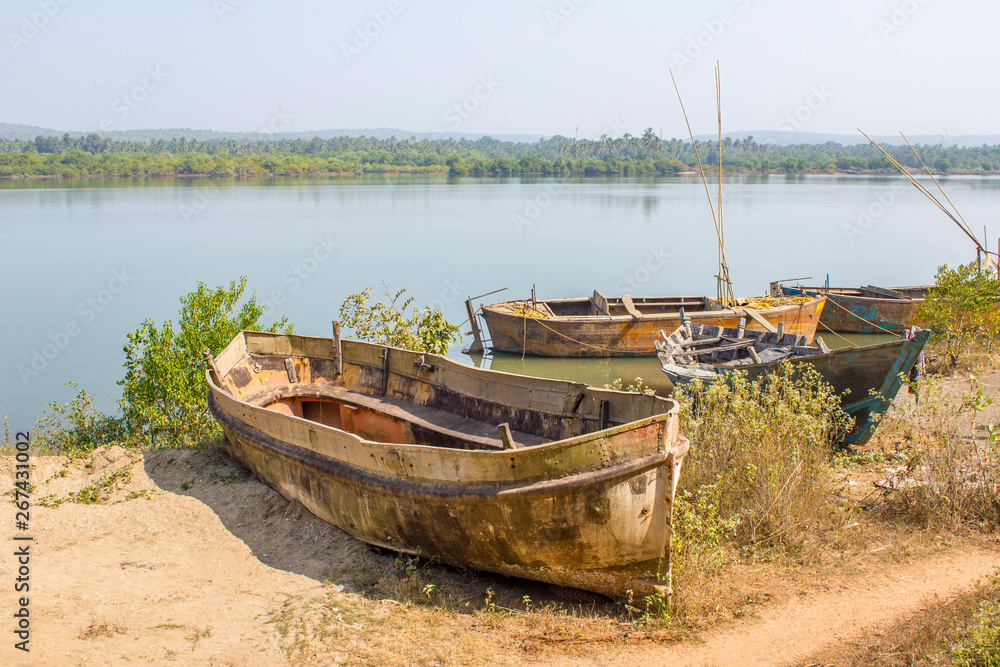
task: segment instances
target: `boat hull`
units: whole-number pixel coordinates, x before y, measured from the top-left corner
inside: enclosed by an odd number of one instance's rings
[[[528,317],[510,312],[502,303],[483,307],[482,311],[493,349],[509,353],[551,357],[656,357],[654,342],[660,331],[673,331],[680,323],[680,312],[643,314],[636,318],[628,315]],[[825,298],[820,297],[802,304],[795,304],[760,310],[758,314],[776,327],[782,325],[785,332],[804,336],[809,343],[813,340],[824,309]],[[737,327],[741,318],[746,319],[746,329],[764,331],[764,327],[738,307],[734,310],[686,310],[685,315],[696,323],[725,327]]]
[[[854,427],[840,438],[841,443],[858,446],[867,443],[877,427],[882,415],[888,410],[903,383],[903,379],[917,362],[930,334],[930,330],[919,330],[913,338],[859,347],[849,347],[823,352],[813,349],[796,348],[795,356],[771,362],[742,364],[735,366],[705,363],[680,363],[673,355],[684,352],[665,351],[661,353],[662,369],[676,386],[696,380],[709,383],[720,373],[744,372],[753,380],[776,372],[784,362],[795,366],[809,364],[841,397],[842,409],[854,419]],[[666,343],[673,346],[685,338],[686,326],[673,331]],[[706,336],[737,336],[736,330],[723,331],[711,330],[707,331],[697,328],[698,332]]]
[[[840,288],[830,288],[828,292],[822,288],[794,288],[782,286],[784,294],[824,294],[830,303],[824,308],[820,323],[832,331],[847,333],[877,334],[882,333],[900,334],[913,325],[922,326],[926,323],[919,319],[916,312],[929,287],[909,288],[894,288],[906,295],[913,295],[903,299],[881,298],[862,296],[860,289]]]
[[[220,383],[208,378],[211,389],[210,408],[226,434],[231,454],[286,498],[302,503],[310,512],[367,543],[460,566],[593,591],[613,598],[669,592],[670,532],[673,498],[687,442],[677,432],[677,404],[664,399],[591,388],[576,383],[528,378],[468,367],[441,357],[344,341],[342,375],[334,377],[317,339],[247,333],[246,352],[230,354],[238,363],[224,364],[229,349],[219,357]],[[369,404],[388,401],[384,412],[412,409],[414,417],[404,424],[402,439],[421,442],[379,442],[296,415],[307,403],[344,396],[356,421]],[[509,449],[487,449],[471,435],[463,442],[461,432],[470,412],[495,423],[509,423],[518,441],[536,437],[545,441]],[[291,358],[300,382],[289,384],[284,359]],[[428,446],[428,439],[458,436],[449,446]],[[446,413],[454,417],[435,425],[421,422]],[[391,427],[380,421],[378,428],[392,440]]]

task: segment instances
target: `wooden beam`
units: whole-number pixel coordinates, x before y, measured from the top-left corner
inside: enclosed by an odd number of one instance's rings
[[[341,338],[340,324],[339,321],[332,321],[332,338],[334,349],[334,360],[335,372],[338,377],[343,374],[343,362]]]
[[[752,347],[755,341],[747,339],[731,344],[705,349],[685,349],[679,353],[684,356],[695,357],[722,352],[742,349]]]
[[[498,427],[498,431],[505,450],[516,449],[516,443],[514,442],[509,424],[505,423],[501,423]]]
[[[483,354],[485,350],[482,340],[482,336],[478,324],[474,307],[470,298],[465,303],[468,316],[472,331],[471,332],[474,338],[472,345],[463,351],[467,354]]]
[[[610,316],[610,313],[607,300],[605,297],[595,290],[592,297],[591,302],[596,314],[602,314],[606,316]]]
[[[640,319],[641,314],[636,308],[630,295],[626,294],[622,297],[623,305],[630,316],[634,319]]]
[[[762,316],[754,309],[747,307],[743,307],[743,309],[746,313],[748,315],[759,324],[767,331],[773,333],[777,333],[777,328]]]
[[[385,397],[387,394],[389,378],[389,348],[383,348],[382,355],[382,361],[381,366],[382,372],[380,394]]]

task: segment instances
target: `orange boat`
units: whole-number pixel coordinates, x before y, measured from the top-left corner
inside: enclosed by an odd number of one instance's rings
[[[654,341],[661,330],[671,332],[680,325],[682,312],[695,323],[724,327],[738,327],[742,318],[748,330],[780,332],[802,336],[809,344],[814,339],[826,300],[824,295],[812,297],[747,299],[732,308],[724,308],[717,300],[706,297],[621,297],[605,298],[597,292],[590,298],[512,301],[482,306],[482,315],[487,327],[492,349],[509,353],[556,357],[656,357]]]

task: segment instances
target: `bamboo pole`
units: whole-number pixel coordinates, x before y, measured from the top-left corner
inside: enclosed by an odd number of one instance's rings
[[[921,183],[900,163],[896,160],[878,144],[872,140],[869,136],[859,129],[860,133],[885,156],[888,161],[916,188],[952,220],[973,242],[977,248],[977,252],[985,249],[972,231],[950,211]],[[996,269],[1000,272],[1000,264],[990,258]],[[932,180],[937,184],[936,179],[931,175]]]
[[[928,175],[961,221],[965,229],[971,231],[971,227],[967,223],[955,204],[952,202],[930,170],[915,149],[902,132],[901,136],[904,140],[911,151],[918,160]]]
[[[690,124],[672,69],[668,69],[674,86],[685,121],[696,157],[701,177],[708,201],[719,243],[720,275],[722,274],[721,267],[725,265],[725,251],[722,242],[722,233],[719,225],[719,221],[716,215],[715,206],[712,200],[700,154]],[[717,288],[720,288],[719,282],[720,278],[717,275]],[[717,290],[721,292],[721,288]],[[721,293],[719,295],[721,301]]]

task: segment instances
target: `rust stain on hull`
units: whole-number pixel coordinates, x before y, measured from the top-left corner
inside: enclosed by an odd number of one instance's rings
[[[388,376],[383,378],[382,347],[343,340],[343,375],[334,376],[330,340],[244,332],[215,360],[227,389],[210,382],[210,408],[226,433],[232,455],[287,498],[297,500],[316,515],[369,544],[440,559],[445,563],[589,590],[613,597],[670,592],[670,530],[674,493],[687,442],[677,431],[677,405],[668,399],[587,387],[579,383],[519,376],[473,368],[429,354],[430,370],[421,370],[416,353],[389,348]],[[509,423],[515,447],[506,450],[496,427]],[[284,359],[293,358],[299,382],[291,382]],[[253,380],[234,388],[244,372],[251,372]],[[611,424],[600,430],[603,404]]]

